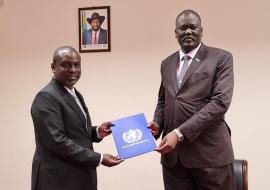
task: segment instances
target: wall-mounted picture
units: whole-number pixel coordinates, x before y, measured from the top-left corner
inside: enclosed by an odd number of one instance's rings
[[[110,6],[102,6],[98,7],[92,7],[80,8],[78,9],[79,17],[79,50],[81,53],[88,52],[110,52],[111,50],[110,35]]]

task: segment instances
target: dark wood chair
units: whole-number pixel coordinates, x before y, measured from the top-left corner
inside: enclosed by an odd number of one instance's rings
[[[248,164],[247,160],[243,160],[235,159],[233,165],[234,163],[234,171],[236,179],[236,190],[248,190]]]

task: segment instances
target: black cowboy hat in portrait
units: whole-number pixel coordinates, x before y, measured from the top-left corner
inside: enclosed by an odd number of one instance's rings
[[[105,16],[100,16],[99,13],[94,12],[91,17],[92,18],[87,18],[87,21],[90,25],[93,19],[94,21],[95,19],[99,20],[100,26],[102,24],[105,19]]]

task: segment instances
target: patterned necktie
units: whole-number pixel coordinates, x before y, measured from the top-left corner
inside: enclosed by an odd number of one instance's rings
[[[183,56],[182,60],[184,60],[182,68],[180,72],[180,73],[177,78],[179,87],[180,87],[183,79],[188,68],[188,64],[190,59],[191,59],[191,57],[187,55],[186,55],[184,56]]]

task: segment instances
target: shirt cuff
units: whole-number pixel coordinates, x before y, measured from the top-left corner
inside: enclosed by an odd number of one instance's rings
[[[98,139],[102,139],[101,135],[100,135],[98,130],[100,126],[98,126],[97,128],[96,126],[96,131],[97,137]]]
[[[103,154],[101,153],[100,161],[99,162],[98,166],[100,166],[102,162],[103,158]]]

